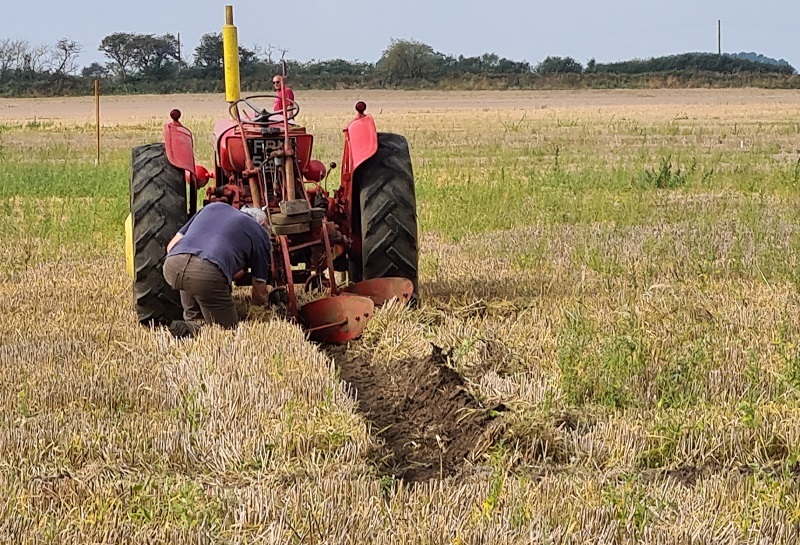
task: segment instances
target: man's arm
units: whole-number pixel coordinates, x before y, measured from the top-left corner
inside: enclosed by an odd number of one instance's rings
[[[195,218],[199,216],[199,214],[203,212],[204,209],[200,209],[196,214],[192,216],[187,223],[182,226],[176,234],[170,241],[167,246],[167,253],[169,253],[173,248],[187,233],[190,226],[194,221]]]
[[[270,280],[271,274],[270,266],[271,258],[271,242],[266,230],[260,226],[254,229],[251,233],[252,248],[249,257],[249,264],[252,275],[252,301],[254,305],[264,305],[268,303],[269,299],[269,290],[267,282]]]
[[[264,281],[258,280],[254,278],[252,282],[252,302],[254,305],[263,306],[268,303],[269,294],[269,290],[268,286]]]
[[[173,248],[184,236],[185,235],[179,232],[178,232],[170,241],[167,246],[167,253],[169,253]]]

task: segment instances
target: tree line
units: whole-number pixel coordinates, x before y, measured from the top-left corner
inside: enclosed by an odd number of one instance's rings
[[[493,53],[470,57],[440,53],[427,44],[415,40],[392,39],[377,62],[351,61],[343,59],[300,61],[286,59],[287,50],[271,46],[250,48],[239,46],[242,83],[245,90],[270,89],[270,79],[285,67],[293,87],[324,89],[356,87],[369,88],[459,88],[464,89],[622,87],[670,85],[693,86],[759,86],[800,87],[800,78],[788,63],[764,63],[735,56],[704,53],[689,53],[643,60],[639,59],[609,63],[599,63],[592,59],[584,65],[570,57],[549,56],[536,65],[499,56]],[[223,58],[221,33],[209,33],[202,36],[189,61],[182,55],[178,36],[117,32],[104,37],[97,48],[105,57],[105,63],[96,62],[81,68],[78,62],[83,46],[64,37],[52,45],[34,45],[24,40],[0,39],[0,95],[41,96],[90,93],[95,79],[102,80],[105,93],[219,92],[223,87]]]

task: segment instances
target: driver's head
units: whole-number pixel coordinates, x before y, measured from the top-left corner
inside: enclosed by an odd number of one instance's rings
[[[240,209],[241,212],[249,216],[255,220],[263,227],[267,229],[269,225],[269,221],[265,212],[259,208],[250,206],[245,206]]]
[[[273,87],[276,89],[280,89],[280,86],[282,77],[278,75],[277,75],[272,78]]]

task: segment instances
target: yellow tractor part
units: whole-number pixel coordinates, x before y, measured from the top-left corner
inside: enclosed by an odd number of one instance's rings
[[[125,235],[125,240],[124,244],[125,248],[126,270],[131,280],[134,280],[134,248],[133,237],[132,216],[129,214],[126,218],[124,223]]]
[[[226,19],[226,23],[223,27],[222,31],[223,45],[223,58],[225,81],[226,100],[230,103],[237,102],[240,98],[240,79],[239,62],[238,39],[237,27],[233,23],[233,6],[225,5]]]

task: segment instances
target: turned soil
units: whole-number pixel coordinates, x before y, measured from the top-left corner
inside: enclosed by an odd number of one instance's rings
[[[334,357],[343,380],[350,384],[358,402],[358,409],[371,424],[373,433],[383,442],[382,448],[373,456],[380,475],[391,475],[409,482],[424,481],[451,476],[459,472],[464,463],[485,453],[502,431],[502,419],[497,416],[502,407],[486,408],[466,390],[463,378],[447,364],[447,356],[435,347],[432,356],[421,360],[406,360],[392,363],[374,362],[350,356],[342,348],[329,348],[328,352]]]

